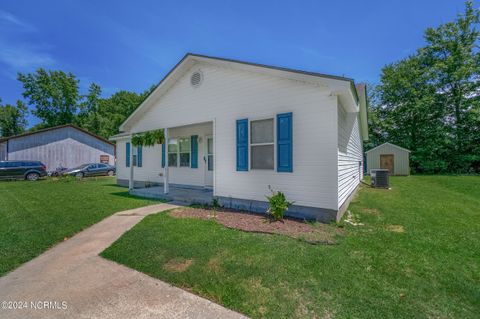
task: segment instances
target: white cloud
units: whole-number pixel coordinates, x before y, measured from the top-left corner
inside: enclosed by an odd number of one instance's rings
[[[46,47],[37,45],[24,43],[20,41],[7,41],[0,38],[0,63],[5,65],[8,67],[3,68],[2,73],[10,78],[15,79],[17,72],[29,72],[41,67],[47,68],[56,65],[56,61],[51,54],[46,51]]]
[[[3,44],[0,50],[0,61],[17,70],[22,70],[34,68],[34,67],[51,66],[55,64],[55,61],[51,55],[45,52],[41,52],[34,48],[23,47],[14,47]]]
[[[10,77],[16,77],[17,72],[31,71],[39,67],[49,67],[55,65],[56,61],[48,51],[49,47],[44,44],[35,43],[36,41],[27,40],[28,34],[36,30],[36,28],[14,15],[6,11],[0,10],[0,28],[2,28],[2,33],[0,33],[0,62],[9,67],[3,70],[3,73]]]
[[[26,31],[34,31],[35,29],[34,27],[18,18],[18,17],[8,12],[1,10],[0,11],[0,21],[20,28]]]

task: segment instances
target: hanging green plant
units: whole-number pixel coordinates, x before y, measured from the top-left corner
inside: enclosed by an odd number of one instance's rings
[[[164,130],[162,129],[158,129],[160,130],[155,130],[142,133],[133,135],[132,138],[131,142],[133,146],[140,146],[138,145],[149,147],[149,146],[153,146],[156,144],[163,144],[164,142]]]

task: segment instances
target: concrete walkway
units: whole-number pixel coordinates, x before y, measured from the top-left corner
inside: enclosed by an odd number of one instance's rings
[[[159,204],[117,213],[109,217],[52,248],[38,257],[26,263],[0,279],[0,302],[9,301],[22,302],[26,309],[6,310],[3,302],[0,311],[0,318],[113,318],[117,319],[150,318],[246,318],[241,315],[207,300],[131,269],[101,258],[97,255],[108,247],[126,231],[142,220],[144,216],[175,207],[170,204]],[[51,302],[45,306],[44,301]]]

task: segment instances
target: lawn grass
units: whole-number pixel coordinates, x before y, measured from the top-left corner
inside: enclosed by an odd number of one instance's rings
[[[49,180],[40,180],[36,182],[22,181],[0,182],[0,276],[37,256],[55,244],[118,211],[144,206],[154,201],[129,196],[127,190],[114,185],[115,178],[94,178],[78,181],[74,179]]]
[[[188,290],[255,318],[478,318],[480,309],[480,177],[430,176],[391,177],[392,190],[372,189],[364,186],[349,208],[363,226],[345,225],[346,235],[335,245],[313,245],[283,236],[249,233],[225,228],[215,222],[195,219],[177,219],[164,214],[148,216],[104,252],[103,256]]]

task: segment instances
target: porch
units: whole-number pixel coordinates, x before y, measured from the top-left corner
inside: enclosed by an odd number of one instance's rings
[[[138,196],[187,203],[211,204],[213,198],[215,157],[214,156],[214,121],[209,121],[162,128],[164,132],[164,143],[144,146],[137,146],[132,144],[132,137],[136,134],[142,134],[142,132],[134,133],[121,133],[113,137],[120,149],[125,148],[125,153],[119,153],[118,162],[125,163],[125,170],[121,169],[117,170],[117,184],[124,186],[128,186],[130,194]]]
[[[194,204],[208,205],[212,204],[213,198],[213,190],[206,188],[190,188],[170,185],[168,193],[164,192],[164,186],[156,186],[145,188],[135,188],[130,190],[129,192],[131,195],[149,198],[159,199],[178,202],[189,205]]]

